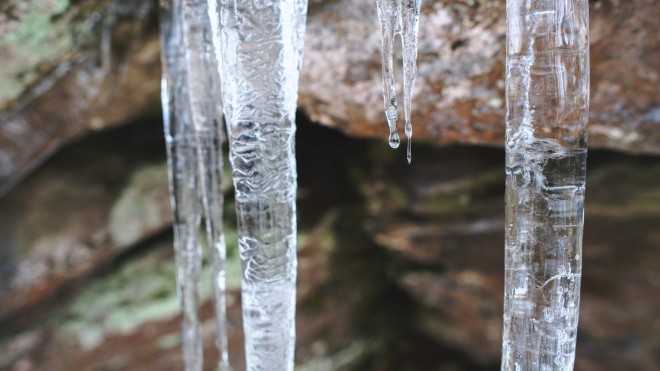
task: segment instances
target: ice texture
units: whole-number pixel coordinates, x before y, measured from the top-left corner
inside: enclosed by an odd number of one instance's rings
[[[412,158],[411,151],[412,128],[411,117],[412,95],[416,77],[416,66],[418,31],[421,0],[376,0],[377,12],[381,28],[382,40],[382,64],[383,94],[385,109],[385,114],[389,128],[389,143],[392,148],[398,148],[400,141],[397,127],[398,113],[398,107],[394,74],[394,40],[397,34],[401,37],[402,43],[403,71],[403,85],[405,128],[405,133],[408,140],[407,151],[407,159],[410,164]]]
[[[222,153],[222,111],[218,67],[211,41],[211,27],[206,3],[198,1],[170,0],[162,2],[161,36],[164,73],[162,80],[162,102],[169,169],[171,200],[175,220],[174,225],[175,247],[177,266],[177,286],[181,302],[184,363],[186,370],[197,371],[203,368],[203,347],[198,316],[199,306],[198,288],[202,261],[202,227],[205,227],[206,243],[209,248],[217,327],[217,343],[220,353],[220,371],[229,370],[227,347],[225,304],[225,256],[226,252],[222,227],[223,196],[221,187],[223,166]]]
[[[580,281],[582,269],[582,249],[589,87],[588,0],[507,0],[507,54],[506,77],[507,118],[506,149],[506,228],[504,321],[502,370],[572,370],[574,364],[580,293]]]
[[[298,80],[302,57],[307,5],[307,0],[219,0],[211,7],[218,18],[219,39],[213,43],[220,48],[222,91],[230,148],[230,160],[232,165],[238,223],[239,250],[242,266],[242,299],[247,369],[252,371],[263,370],[293,370],[295,341],[296,247],[296,198],[297,180],[295,150],[295,113],[297,102]]]

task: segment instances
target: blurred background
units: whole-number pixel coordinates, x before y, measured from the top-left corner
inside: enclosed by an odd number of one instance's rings
[[[300,370],[499,370],[503,290],[504,94],[505,1],[475,0],[425,0],[420,25],[419,75],[413,102],[414,141],[412,166],[406,163],[404,149],[390,150],[382,108],[379,29],[372,0],[311,0],[300,90],[297,143],[299,178],[299,264],[296,362]],[[158,2],[149,0],[4,0],[0,10],[0,370],[182,370],[167,174],[159,96]],[[656,0],[591,0],[592,90],[582,292],[576,370],[660,370],[660,3]],[[231,359],[240,371],[243,366],[240,306],[240,268],[236,250],[233,196],[227,165],[225,224],[229,252],[228,273]],[[216,361],[209,276],[202,285],[206,364],[210,370]]]

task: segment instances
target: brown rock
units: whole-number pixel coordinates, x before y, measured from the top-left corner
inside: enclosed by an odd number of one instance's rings
[[[418,76],[414,94],[412,118],[415,138],[420,141],[442,144],[458,142],[502,146],[505,131],[504,120],[505,1],[486,0],[468,1],[442,0],[423,3],[419,35]],[[591,48],[592,78],[590,144],[593,148],[600,147],[643,153],[660,153],[660,43],[656,36],[660,30],[660,3],[653,0],[591,2]],[[300,85],[300,107],[316,122],[339,129],[351,135],[375,137],[386,140],[388,132],[384,117],[381,88],[380,37],[373,0],[342,0],[333,2],[323,2],[310,8],[306,42],[305,58]]]

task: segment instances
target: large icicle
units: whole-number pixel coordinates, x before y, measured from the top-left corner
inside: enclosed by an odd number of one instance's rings
[[[407,159],[410,164],[412,158],[411,151],[412,127],[411,118],[412,92],[415,85],[418,30],[421,0],[376,0],[378,17],[381,26],[382,40],[382,65],[383,93],[385,109],[385,114],[389,128],[389,143],[392,148],[398,148],[400,141],[397,127],[398,113],[398,107],[394,75],[394,40],[397,34],[401,36],[402,42],[403,70],[403,88],[405,123],[405,133],[408,139],[407,154]]]
[[[201,370],[203,366],[202,344],[198,315],[198,286],[202,258],[200,234],[202,215],[205,220],[207,243],[210,249],[212,280],[214,290],[217,326],[217,342],[220,352],[220,370],[229,370],[227,351],[225,308],[224,277],[225,244],[222,229],[222,205],[223,201],[221,185],[222,175],[222,107],[220,102],[218,66],[210,43],[211,33],[206,2],[182,0],[162,1],[162,42],[164,72],[162,83],[162,100],[170,175],[170,183],[175,221],[174,229],[177,264],[177,285],[181,297],[184,359],[186,370]]]
[[[295,339],[296,231],[296,198],[297,179],[295,155],[295,116],[299,70],[301,63],[307,2],[303,0],[216,0],[219,17],[220,40],[213,43],[221,48],[223,100],[230,144],[230,158],[232,166],[238,222],[239,246],[243,270],[242,285],[242,298],[247,370],[293,370]]]
[[[507,0],[507,78],[506,207],[506,248],[504,325],[502,370],[571,370],[574,364],[579,302],[582,248],[589,86],[588,0]]]

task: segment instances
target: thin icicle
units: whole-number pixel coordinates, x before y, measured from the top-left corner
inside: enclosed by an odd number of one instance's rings
[[[389,138],[389,143],[392,148],[398,148],[400,141],[397,127],[398,113],[398,107],[394,77],[394,65],[393,61],[394,51],[394,43],[396,28],[399,20],[398,15],[398,0],[377,0],[377,8],[379,21],[381,26],[382,40],[382,67],[383,93],[385,109],[385,114],[390,131]]]
[[[574,365],[582,266],[582,248],[589,86],[588,0],[507,0],[507,129],[506,160],[507,164],[505,294],[502,370],[571,370]]]
[[[412,92],[414,87],[416,76],[417,41],[418,35],[419,15],[421,4],[421,0],[402,0],[401,8],[402,30],[402,40],[403,46],[402,50],[403,60],[403,88],[404,102],[405,124],[405,133],[408,140],[407,149],[407,157],[408,163],[411,163],[412,157],[411,149],[412,139],[411,107],[412,105]]]
[[[398,113],[398,107],[394,75],[394,40],[397,34],[401,36],[402,42],[403,68],[403,88],[405,123],[405,133],[408,139],[407,152],[407,159],[410,164],[412,157],[411,151],[412,127],[411,118],[412,92],[415,85],[418,30],[421,0],[376,0],[378,16],[381,27],[382,39],[382,71],[385,114],[389,128],[389,143],[392,148],[398,148],[400,141],[397,127]]]
[[[223,201],[221,185],[222,177],[222,107],[220,103],[218,67],[211,43],[211,29],[206,2],[173,0],[163,3],[162,36],[164,70],[162,92],[173,208],[175,216],[175,248],[177,259],[177,280],[182,304],[184,361],[186,370],[201,370],[203,366],[202,342],[200,334],[198,314],[198,287],[202,256],[200,234],[202,215],[205,220],[207,243],[210,250],[212,278],[216,312],[217,330],[217,343],[220,353],[220,370],[229,370],[226,337],[224,263],[226,254],[222,226],[222,207]]]
[[[249,0],[218,0],[220,40],[213,43],[221,48],[223,100],[230,144],[230,158],[232,166],[238,222],[239,247],[243,271],[242,284],[242,298],[247,370],[293,370],[295,339],[296,229],[296,195],[297,179],[295,155],[295,114],[299,71],[302,56],[306,1],[280,0],[253,1]]]
[[[224,239],[222,215],[223,202],[222,183],[223,170],[222,145],[224,138],[222,124],[222,110],[218,64],[212,43],[212,30],[207,3],[203,1],[184,1],[184,47],[186,51],[186,67],[189,77],[189,97],[195,135],[199,188],[206,225],[207,245],[210,251],[212,283],[214,298],[216,327],[217,325],[216,344],[220,353],[219,366],[221,371],[230,370],[228,355],[225,287],[225,271],[226,247]]]
[[[177,289],[180,300],[182,316],[182,340],[185,371],[202,371],[203,351],[198,314],[199,296],[198,286],[202,260],[200,238],[200,225],[202,213],[197,192],[196,154],[194,152],[194,139],[186,97],[187,93],[185,75],[182,65],[182,58],[179,47],[182,43],[181,20],[181,6],[180,1],[175,0],[163,4],[161,23],[163,63],[164,71],[162,81],[161,92],[166,141],[168,156],[171,202],[174,214],[174,244],[177,269],[176,273]]]

